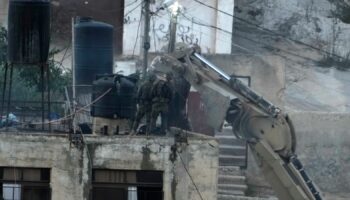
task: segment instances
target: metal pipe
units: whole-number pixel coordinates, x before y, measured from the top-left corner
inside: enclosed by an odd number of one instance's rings
[[[2,93],[1,111],[0,115],[1,119],[0,120],[2,120],[3,110],[4,112],[5,96],[6,91],[7,77],[8,68],[8,64],[6,61],[5,66],[5,68],[4,79]]]
[[[50,72],[49,65],[47,62],[45,65],[46,70],[47,86],[47,93],[48,113],[49,120],[52,120],[50,119],[51,105],[51,99],[50,94],[51,96],[50,80]],[[49,128],[50,133],[51,131],[51,123],[48,124]]]
[[[76,82],[75,75],[76,77],[75,70],[75,27],[74,29],[75,23],[75,19],[73,16],[71,22],[72,26],[72,67],[73,71],[72,72],[73,77],[72,83],[73,81],[72,92],[72,100],[73,106],[72,104],[73,109],[72,114],[73,112],[72,120],[71,124],[72,122],[73,135],[75,135],[76,131],[75,123],[76,123],[75,119],[76,103]],[[72,138],[71,131],[69,131],[69,136],[70,142],[72,142]]]
[[[172,14],[170,21],[170,23],[169,28],[170,32],[168,48],[168,53],[173,53],[175,49],[176,38],[177,26],[177,17],[179,16]]]
[[[45,86],[44,81],[45,83],[44,74],[44,64],[42,63],[40,64],[41,74],[41,99],[42,103],[41,101],[42,113],[42,131],[44,130],[45,114],[45,105],[44,101],[45,101],[44,95],[45,91]]]
[[[143,69],[142,73],[144,79],[145,78],[148,66],[148,52],[150,48],[150,38],[149,34],[150,30],[150,0],[144,0],[144,19],[145,17],[144,24],[144,33],[143,42]]]
[[[72,52],[72,60],[71,58],[72,64],[71,62],[72,68],[72,85],[73,83],[72,91],[72,95],[73,105],[76,99],[76,82],[75,75],[76,77],[75,70],[75,28],[74,30],[75,23],[75,19],[73,16],[71,22],[72,30],[72,47],[71,46]]]
[[[7,106],[6,121],[6,128],[8,128],[9,117],[11,102],[12,85],[13,71],[13,64],[11,64],[10,67],[10,75],[9,84],[8,99]]]
[[[232,78],[224,72],[213,64],[199,54],[198,53],[194,53],[194,56],[213,70],[219,74],[228,81]]]

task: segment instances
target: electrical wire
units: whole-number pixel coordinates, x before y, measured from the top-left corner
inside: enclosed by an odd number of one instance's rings
[[[201,193],[198,188],[198,187],[189,171],[186,166],[184,161],[180,153],[180,152],[177,151],[178,154],[182,164],[186,172],[195,188],[201,200],[205,200],[204,199]]]
[[[101,12],[105,13],[114,12],[120,12],[133,5],[139,1],[137,0],[134,1],[125,6],[121,6],[120,8],[116,9],[112,9],[108,10],[104,9],[100,9],[85,7],[85,9],[93,12]],[[124,16],[126,16],[125,14]]]
[[[60,65],[59,66],[64,68],[63,65],[64,60],[66,59],[66,55],[71,46],[71,44],[69,44],[65,49],[64,55],[62,57],[61,61],[59,63]]]
[[[139,33],[142,19],[143,15],[142,14],[138,25],[137,32],[137,36],[135,40],[134,46],[132,54],[132,58],[133,57],[135,56],[135,52],[137,44],[139,37]]]
[[[78,113],[85,111],[85,109],[91,106],[100,100],[112,90],[112,88],[110,88],[90,103],[79,109],[68,115],[56,120],[52,120],[47,122],[41,123],[29,123],[32,125],[38,125],[49,124],[63,121],[68,119],[72,117]],[[26,123],[21,123],[24,124],[28,124]]]
[[[124,17],[126,17],[127,16],[138,8],[145,2],[141,1],[141,3],[140,3],[135,7],[126,13],[125,12]]]
[[[220,38],[215,38],[218,40],[222,42],[228,43],[226,42],[228,42],[233,46],[237,47],[249,53],[249,55],[254,55],[252,54],[257,55],[253,52],[254,51],[247,48],[237,44],[231,41],[226,41]],[[202,31],[197,29],[191,28],[192,31],[195,31],[200,32],[200,33],[209,37],[210,37],[212,36],[208,34],[203,32]],[[179,22],[176,23],[185,27],[186,27],[189,25],[185,25]],[[154,17],[157,17],[162,18],[162,16],[154,15]],[[203,26],[205,25],[200,24],[196,24],[199,25]],[[193,23],[195,23],[191,20],[188,20]],[[214,27],[210,27],[208,28],[212,28]]]
[[[245,36],[235,33],[235,36],[237,36],[244,39],[252,42],[255,43],[263,44],[263,45],[279,51],[282,52],[298,57],[302,58],[306,60],[311,60],[315,62],[317,61],[317,60],[303,56],[300,55],[286,50],[275,47],[267,43],[266,43],[259,41],[254,40],[246,36]],[[232,35],[233,33],[229,31],[223,29],[212,25],[208,25],[203,23],[197,22],[188,18],[186,15],[182,13],[182,16],[189,21],[194,23],[198,25],[207,27],[219,30],[225,33]]]
[[[124,8],[126,8],[138,2],[138,0],[136,0],[132,2],[125,6]]]
[[[318,51],[321,52],[325,53],[334,57],[346,60],[348,60],[342,56],[332,53],[322,49],[316,47],[301,41],[293,39],[282,34],[266,28],[251,22],[245,19],[235,16],[234,15],[216,8],[212,6],[202,2],[198,0],[193,0],[196,2],[204,6],[212,9],[216,11],[231,17],[240,21],[246,24],[257,27],[259,29],[270,33],[276,36],[278,36],[296,43],[299,44],[303,45]]]
[[[258,43],[263,44],[267,46],[269,46],[281,52],[283,52],[293,56],[297,57],[310,61],[317,62],[317,60],[314,60],[314,59],[299,55],[288,51],[276,48],[269,45],[265,43],[259,42],[261,41],[256,41],[245,36],[241,35],[237,34],[239,35],[235,35],[237,36],[244,39],[254,43]],[[283,55],[279,54],[276,52],[272,52],[272,53],[281,57],[284,59],[288,60],[294,63],[299,64],[298,62],[293,60],[289,58],[283,57]],[[342,93],[342,91],[336,90],[337,93]],[[326,88],[328,89],[333,91],[334,90],[330,88]]]

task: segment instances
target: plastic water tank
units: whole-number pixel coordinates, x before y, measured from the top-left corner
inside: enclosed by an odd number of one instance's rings
[[[117,119],[131,119],[135,116],[136,108],[136,98],[135,98],[137,86],[136,85],[136,80],[130,77],[119,75],[107,75],[100,78],[93,82],[93,91],[92,100],[97,99],[110,89],[113,89],[94,104],[92,105],[91,114],[92,116],[97,117]]]
[[[12,63],[35,64],[46,62],[48,58],[50,37],[50,4],[49,0],[10,0],[9,4],[8,23],[8,61]]]
[[[75,75],[76,85],[91,85],[95,79],[96,75],[101,74],[112,74],[113,72],[113,26],[105,23],[95,21],[90,18],[86,17],[79,17],[74,27],[75,31],[74,35],[75,43],[75,47],[74,51],[75,55]]]

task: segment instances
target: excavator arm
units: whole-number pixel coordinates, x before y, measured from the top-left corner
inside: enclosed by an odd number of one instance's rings
[[[156,70],[164,73],[171,72],[176,76],[182,76],[201,94],[207,109],[209,116],[209,124],[219,129],[225,119],[233,126],[233,132],[240,137],[246,139],[266,179],[270,184],[280,199],[285,200],[321,200],[323,199],[316,185],[311,181],[297,157],[295,153],[296,143],[294,128],[287,114],[251,89],[234,76],[230,76],[202,56],[198,47],[192,47],[178,50],[173,53],[156,57],[152,62],[151,66]],[[234,105],[235,117],[228,117],[229,112]],[[229,101],[236,98],[240,100],[236,101]]]

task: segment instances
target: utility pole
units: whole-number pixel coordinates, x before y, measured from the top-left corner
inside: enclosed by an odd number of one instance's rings
[[[170,35],[169,40],[168,53],[170,53],[174,52],[175,48],[176,39],[177,23],[177,15],[172,15],[171,17],[170,26],[169,24]]]
[[[177,0],[173,3],[173,4],[168,7],[171,12],[171,16],[169,28],[170,35],[168,47],[168,53],[170,53],[174,52],[175,48],[176,39],[177,23],[179,13],[182,7],[178,2]]]
[[[146,75],[148,64],[148,52],[150,48],[150,38],[149,34],[150,30],[150,1],[152,0],[144,0],[144,8],[143,12],[144,16],[144,27],[143,46],[143,70],[142,73],[144,78]]]

